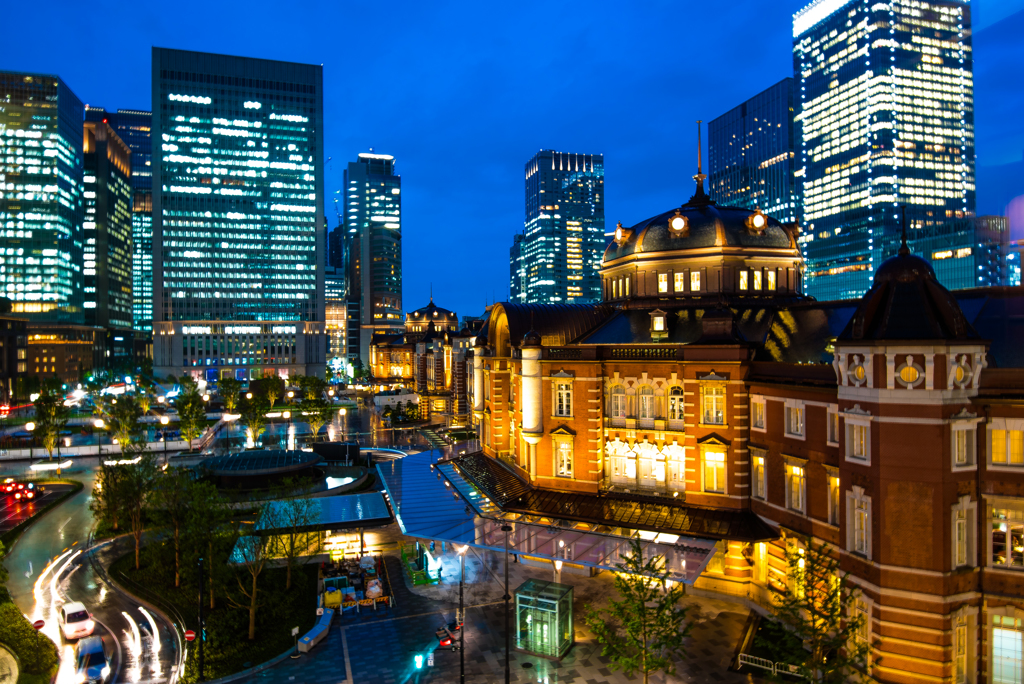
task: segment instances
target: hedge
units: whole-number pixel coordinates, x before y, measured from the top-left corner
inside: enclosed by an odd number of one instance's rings
[[[0,640],[18,656],[23,671],[29,674],[52,675],[58,665],[58,655],[54,644],[50,639],[36,630],[13,603],[0,604]]]

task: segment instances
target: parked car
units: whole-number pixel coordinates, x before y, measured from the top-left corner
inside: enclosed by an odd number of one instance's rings
[[[64,637],[69,640],[92,636],[95,627],[95,623],[91,615],[83,604],[79,602],[70,602],[63,605],[58,618]]]
[[[90,636],[78,642],[75,648],[75,657],[76,677],[74,681],[84,684],[102,684],[111,680],[111,669],[110,664],[112,652],[106,642],[98,636]]]

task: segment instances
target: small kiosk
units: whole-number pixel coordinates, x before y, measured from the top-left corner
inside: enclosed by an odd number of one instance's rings
[[[534,579],[530,579],[515,590],[516,638],[516,650],[548,658],[561,659],[570,649],[574,643],[573,606],[573,586]]]

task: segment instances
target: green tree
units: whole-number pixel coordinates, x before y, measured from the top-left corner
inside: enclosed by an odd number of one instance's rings
[[[142,415],[142,410],[135,398],[130,395],[123,395],[118,399],[112,400],[109,411],[109,426],[113,436],[121,447],[122,453],[126,455],[132,449],[131,445],[139,440],[139,434],[141,427],[139,420]]]
[[[175,400],[175,406],[178,412],[180,434],[189,441],[189,450],[192,451],[192,441],[202,434],[203,426],[205,419],[205,406],[197,384],[193,378],[187,376],[182,378],[179,384],[181,390]]]
[[[584,620],[602,646],[602,656],[609,658],[612,669],[622,669],[630,679],[638,672],[642,674],[644,684],[648,684],[650,673],[663,672],[670,675],[675,674],[674,659],[686,657],[682,642],[693,626],[684,622],[689,608],[678,604],[685,593],[684,585],[678,583],[668,586],[669,573],[663,556],[654,556],[644,561],[642,545],[638,539],[632,539],[630,551],[617,566],[620,572],[615,576],[615,585],[621,600],[611,600],[607,608],[599,610],[588,607]]]
[[[193,483],[190,492],[189,510],[184,522],[183,535],[185,541],[183,548],[188,560],[187,567],[191,569],[195,568],[200,557],[204,558],[206,569],[206,580],[209,593],[209,606],[212,611],[216,607],[215,590],[219,580],[225,580],[224,573],[230,572],[226,555],[222,558],[215,556],[215,552],[223,546],[230,550],[234,535],[227,527],[230,511],[223,505],[223,501],[215,486],[211,482],[198,481]],[[204,591],[204,587],[197,587],[200,594]]]
[[[257,526],[250,526],[246,531],[250,534],[241,534],[235,544],[232,559],[241,572],[235,575],[238,588],[245,600],[241,602],[229,595],[228,599],[232,606],[248,611],[249,617],[248,640],[253,641],[256,637],[256,621],[257,611],[262,605],[259,599],[258,579],[268,562],[272,559],[277,543],[273,535],[260,534],[258,528],[271,529],[278,527],[275,520],[274,505],[264,504],[260,509]],[[249,576],[243,582],[243,573]]]
[[[175,579],[175,587],[181,587],[181,555],[182,535],[190,513],[196,483],[189,471],[179,468],[172,468],[156,475],[152,495],[152,508],[156,518],[171,529],[174,551]]]
[[[321,521],[319,502],[307,497],[295,497],[273,503],[275,522],[281,531],[275,536],[276,546],[274,550],[276,556],[284,557],[286,564],[286,590],[291,589],[293,568],[301,563],[303,558],[308,559],[320,552],[321,536],[319,530],[311,529]],[[293,488],[301,483],[289,482],[286,486]]]
[[[129,522],[130,530],[135,542],[135,570],[140,568],[140,554],[141,540],[144,529],[145,513],[149,504],[157,471],[157,466],[152,456],[145,451],[144,445],[138,449],[139,460],[134,463],[118,466],[126,469],[119,492],[122,498],[122,505]],[[137,448],[134,443],[130,443],[129,448]]]
[[[90,508],[96,517],[115,531],[119,531],[119,525],[124,516],[124,501],[122,489],[127,471],[123,466],[113,465],[107,465],[101,460],[90,504]]]
[[[142,416],[147,415],[151,407],[152,401],[152,396],[148,390],[140,387],[139,391],[134,396]]]
[[[321,429],[330,419],[333,408],[332,404],[320,396],[314,399],[304,398],[300,405],[303,418],[310,426],[312,433],[312,440],[316,441]]]
[[[233,413],[238,405],[238,398],[242,388],[242,383],[238,380],[234,378],[224,378],[219,381],[219,391],[226,413]]]
[[[34,403],[36,423],[36,432],[39,436],[43,445],[52,461],[54,451],[58,446],[61,432],[68,422],[70,412],[64,403],[65,397],[62,389],[55,388],[51,386],[44,387]],[[56,473],[60,474],[59,466]]]
[[[352,379],[358,379],[363,377],[365,373],[364,365],[361,359],[357,357],[352,363],[353,371]]]
[[[856,609],[860,593],[848,580],[848,573],[840,572],[839,557],[826,543],[816,543],[813,539],[797,536],[787,538],[786,558],[789,569],[789,582],[776,597],[775,617],[788,635],[762,643],[773,655],[774,660],[796,666],[796,672],[811,682],[840,684],[852,677],[863,678],[870,644],[863,637],[864,619]]]
[[[254,446],[258,445],[259,438],[266,429],[267,420],[266,415],[268,408],[263,397],[254,395],[252,399],[245,399],[241,404],[241,416],[240,420],[241,424],[245,426]]]

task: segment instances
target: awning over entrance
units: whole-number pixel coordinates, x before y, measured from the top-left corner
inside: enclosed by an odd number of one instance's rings
[[[443,541],[499,551],[504,550],[505,534],[500,528],[507,523],[513,529],[508,535],[509,551],[513,553],[607,570],[617,570],[616,565],[629,550],[630,539],[639,538],[645,557],[664,556],[671,579],[693,584],[715,552],[715,541],[617,526],[613,527],[580,520],[533,515],[503,510],[476,485],[462,477],[451,463],[436,463],[444,454],[440,451],[429,451],[377,465],[377,469],[391,502],[395,517],[405,535],[425,539]]]

